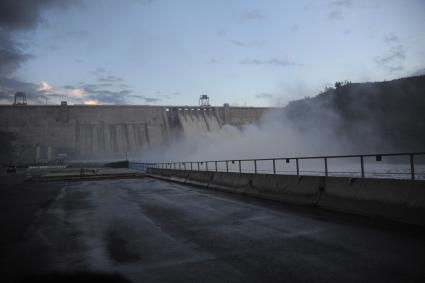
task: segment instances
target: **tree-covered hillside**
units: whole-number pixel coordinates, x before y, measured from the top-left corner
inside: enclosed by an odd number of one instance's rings
[[[391,81],[368,83],[336,83],[335,88],[331,88],[312,98],[307,98],[291,102],[284,109],[285,116],[301,131],[306,131],[312,128],[332,131],[336,137],[343,139],[351,151],[355,152],[388,151],[425,151],[425,76],[415,76]]]

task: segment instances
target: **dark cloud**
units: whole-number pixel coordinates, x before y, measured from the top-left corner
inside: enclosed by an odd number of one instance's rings
[[[97,76],[102,76],[106,74],[106,69],[102,67],[97,67],[96,69],[90,72],[92,75]]]
[[[94,99],[98,101],[99,103],[104,104],[126,104],[128,99],[128,96],[133,92],[130,90],[120,90],[116,91],[112,90],[98,90],[94,91],[87,91],[88,97],[90,99]]]
[[[131,103],[131,98],[136,98],[133,88],[126,84],[123,78],[112,74],[106,69],[102,67],[97,67],[96,69],[90,72],[90,74],[96,77],[96,83],[81,83],[77,85],[65,85],[61,87],[69,92],[76,91],[79,95],[74,95],[73,99],[78,103],[83,103],[89,100],[96,100],[100,104],[127,104]],[[138,100],[142,98],[137,96]]]
[[[153,4],[159,1],[157,0],[135,0],[134,2],[138,4]]]
[[[133,93],[133,91],[129,89],[120,89],[109,83],[103,83],[99,84],[85,84],[78,86],[76,86],[69,89],[82,89],[87,96],[83,99],[93,99],[97,100],[100,104],[126,104],[129,95]]]
[[[335,0],[328,3],[333,7],[337,7],[341,8],[343,7],[347,7],[351,6],[351,4],[352,0]]]
[[[403,69],[403,65],[402,65],[406,57],[406,51],[403,45],[398,45],[393,47],[392,47],[388,53],[384,55],[375,57],[374,61],[377,65],[390,71],[399,71]]]
[[[93,34],[87,31],[69,31],[65,33],[65,35],[67,38],[84,39],[89,37]]]
[[[101,83],[83,84],[75,86],[67,85],[62,87],[68,90],[72,90],[79,89],[83,91],[84,97],[74,99],[79,103],[83,103],[88,100],[96,100],[100,104],[113,104],[118,105],[127,104],[131,104],[133,99],[142,100],[146,103],[150,103],[162,101],[163,98],[168,99],[169,95],[162,94],[162,91],[157,91],[158,94],[154,97],[145,96],[145,95],[136,94],[129,86],[120,84],[115,84],[116,80],[114,80],[110,83]],[[100,70],[102,74],[105,71]]]
[[[258,9],[254,9],[254,10],[249,11],[244,14],[240,17],[240,20],[245,21],[261,20],[261,19],[265,18],[262,12]]]
[[[398,43],[400,41],[399,37],[392,33],[389,34],[388,34],[384,37],[384,41],[387,43],[391,43],[390,44],[394,43]]]
[[[159,102],[163,99],[153,97],[149,97],[142,95],[129,95],[129,97],[130,97],[138,99],[143,100],[147,103]]]
[[[12,31],[16,30],[31,29],[36,25],[42,20],[41,15],[42,10],[48,8],[64,6],[71,2],[70,0],[32,0],[28,1],[24,0],[2,0],[0,3],[0,25],[3,29],[12,30]]]
[[[257,98],[264,99],[269,99],[273,97],[273,94],[264,92],[262,93],[260,93],[254,96]]]
[[[237,40],[230,40],[229,42],[234,45],[240,47],[246,47],[247,45],[248,44]]]
[[[17,80],[4,77],[0,77],[0,103],[12,103],[14,95],[17,91],[21,91],[25,93],[29,104],[42,104],[46,103],[46,99],[57,98],[68,100],[72,103],[82,104],[90,100],[95,100],[100,104],[113,104],[118,105],[127,104],[131,104],[134,99],[142,100],[146,103],[158,102],[170,98],[170,95],[162,94],[152,97],[136,94],[130,87],[126,86],[123,89],[121,84],[107,83],[86,83],[75,85],[64,85],[57,90],[53,88],[48,90],[40,88],[41,84],[28,83]],[[78,96],[72,93],[80,93]],[[173,95],[177,95],[175,92]]]
[[[215,60],[214,58],[210,60],[211,63],[216,64],[220,63],[220,61],[216,59]]]
[[[350,28],[346,28],[343,33],[346,35],[348,35],[352,33],[352,30]]]
[[[123,78],[117,76],[111,75],[105,75],[107,76],[102,76],[98,78],[98,81],[102,82],[106,82],[113,83],[120,82],[124,81]]]
[[[19,0],[0,0],[0,75],[8,76],[30,57],[30,55],[26,53],[23,47],[16,38],[16,32],[28,31],[36,27],[37,24],[42,21],[41,12],[45,9],[56,7],[60,7],[68,4],[71,0],[33,0],[29,1]]]
[[[406,58],[406,48],[402,45],[399,37],[393,33],[389,33],[383,37],[384,42],[390,47],[389,51],[383,55],[377,56],[374,59],[375,63],[380,67],[386,69],[391,72],[395,72],[400,71],[404,69],[403,64]]]
[[[331,20],[339,20],[343,19],[347,11],[350,7],[352,3],[352,1],[350,0],[337,0],[329,2],[329,6],[330,10],[327,17]]]
[[[66,89],[70,90],[75,89],[75,87],[71,85],[64,85],[63,88]]]
[[[32,56],[24,51],[22,45],[12,39],[10,35],[6,32],[0,30],[0,75],[10,75],[14,71],[24,62]]]
[[[299,26],[295,24],[291,26],[290,30],[293,32],[295,32],[299,30]]]
[[[272,59],[266,60],[250,59],[246,59],[241,61],[240,64],[247,65],[270,65],[282,67],[294,66],[297,65],[296,63],[288,60],[279,59],[275,58],[270,58]]]

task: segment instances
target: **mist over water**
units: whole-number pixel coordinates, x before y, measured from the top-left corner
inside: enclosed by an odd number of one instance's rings
[[[177,162],[200,161],[233,160],[263,158],[281,158],[292,157],[392,153],[409,151],[402,147],[395,146],[381,134],[379,127],[370,122],[374,118],[366,117],[357,121],[349,121],[340,114],[336,109],[315,103],[313,107],[294,113],[294,107],[276,108],[266,113],[259,122],[239,127],[223,124],[217,116],[204,113],[195,115],[179,114],[181,125],[181,134],[168,145],[154,146],[145,151],[136,159],[148,162]],[[377,162],[373,156],[364,160],[366,176],[381,177],[409,178],[410,170],[409,157],[385,157],[382,162]],[[360,176],[360,158],[328,159],[328,168],[330,175],[345,176]],[[324,169],[323,158],[319,160],[300,160],[300,173],[307,175],[324,175]],[[296,169],[294,160],[288,163],[281,160],[276,163],[276,173],[295,173]],[[262,161],[257,163],[257,172],[273,172],[271,161]],[[425,170],[423,157],[418,157],[416,166],[417,178],[423,179]],[[254,166],[252,162],[245,161],[241,166],[243,172],[254,172]],[[229,162],[229,171],[239,172],[238,162]],[[217,166],[221,170],[226,170],[225,163],[219,162]],[[201,170],[207,169],[204,162]]]
[[[144,160],[171,161],[182,161],[240,159],[255,158],[330,155],[347,153],[348,143],[333,134],[333,124],[326,127],[312,127],[308,129],[298,129],[291,121],[286,118],[282,109],[277,109],[269,111],[258,123],[245,125],[240,128],[229,125],[220,125],[218,120],[215,116],[205,115],[206,121],[195,116],[187,116],[181,117],[182,128],[183,134],[174,142],[165,146],[154,147],[140,157]]]

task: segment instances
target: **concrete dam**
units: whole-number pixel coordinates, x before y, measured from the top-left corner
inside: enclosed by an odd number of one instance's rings
[[[214,131],[226,124],[240,127],[245,124],[253,123],[259,120],[269,108],[247,107],[230,107],[226,105],[221,107],[177,106],[148,106],[98,105],[94,106],[61,104],[63,105],[0,105],[0,133],[11,133],[13,137],[12,143],[16,153],[15,160],[19,163],[52,163],[67,160],[86,160],[102,158],[107,159],[122,159],[128,154],[140,152],[154,145],[166,145],[186,133],[197,132]]]

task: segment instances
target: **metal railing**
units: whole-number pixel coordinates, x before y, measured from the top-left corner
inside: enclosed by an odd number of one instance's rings
[[[425,152],[411,152],[409,153],[392,153],[374,154],[352,155],[319,156],[297,157],[289,157],[250,159],[216,160],[201,161],[157,162],[131,162],[130,167],[137,169],[145,170],[149,168],[168,169],[192,171],[236,172],[240,173],[285,174],[292,173],[298,176],[303,173],[307,175],[315,175],[328,176],[332,173],[334,175],[360,175],[357,177],[365,178],[366,174],[365,165],[365,160],[374,159],[374,162],[381,162],[385,158],[393,157],[398,158],[407,157],[402,164],[407,165],[406,172],[397,172],[377,173],[375,174],[392,175],[396,174],[407,175],[413,180],[419,175],[425,177],[425,172],[415,172],[415,161],[419,156],[424,158]],[[345,172],[333,171],[329,171],[329,162],[333,160],[339,160],[342,159],[357,159],[358,170]],[[315,166],[316,170],[301,170],[301,162],[308,161],[321,161],[323,170],[317,171],[317,165]],[[293,170],[278,170],[278,162],[281,167],[292,165]],[[264,165],[265,161],[269,163]],[[397,164],[400,164],[399,159]],[[263,165],[259,166],[260,162]]]

